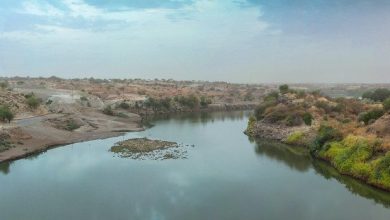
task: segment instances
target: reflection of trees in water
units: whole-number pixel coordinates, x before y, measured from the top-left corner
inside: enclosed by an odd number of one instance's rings
[[[256,144],[255,150],[257,154],[264,155],[270,158],[278,161],[298,171],[307,171],[311,166],[320,175],[327,179],[335,179],[342,184],[352,193],[374,201],[379,204],[382,204],[385,208],[390,208],[390,193],[377,189],[351,177],[339,174],[337,170],[325,162],[314,159],[312,159],[305,149],[289,146],[278,142],[261,139],[250,139],[251,142],[255,142]]]
[[[351,177],[339,174],[337,170],[325,162],[317,160],[313,160],[313,166],[316,172],[321,175],[327,179],[335,179],[342,184],[352,193],[366,198],[375,201],[375,203],[382,204],[385,208],[390,208],[390,193],[370,186],[362,182]]]
[[[267,140],[261,139],[251,140],[256,142],[256,145],[255,149],[256,153],[260,155],[264,155],[270,158],[280,162],[288,166],[293,169],[303,172],[308,170],[311,166],[311,161],[306,149],[298,147],[292,147],[278,142]]]
[[[230,120],[231,121],[239,121],[249,117],[251,111],[224,111],[222,112],[200,112],[172,114],[170,115],[160,115],[151,117],[146,120],[145,119],[145,123],[149,122],[150,123],[154,121],[165,120],[176,120],[180,122],[181,123],[185,123],[189,122],[194,123],[202,123],[204,124],[210,122]]]
[[[9,162],[4,162],[0,163],[0,172],[6,175],[10,172],[10,167],[11,163]]]

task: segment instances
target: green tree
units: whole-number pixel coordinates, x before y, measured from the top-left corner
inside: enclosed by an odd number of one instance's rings
[[[382,102],[388,98],[390,97],[390,90],[384,88],[380,88],[373,91],[369,91],[364,93],[362,96],[364,98],[374,100],[372,101]]]
[[[373,109],[373,110],[360,114],[358,120],[361,121],[362,121],[367,125],[375,121],[379,118],[383,116],[384,115],[384,111],[381,109]]]
[[[0,106],[0,120],[10,123],[13,120],[14,116],[14,115],[9,108],[10,107],[4,106]]]
[[[286,84],[282,84],[284,85],[280,85],[279,88],[281,94],[285,94],[288,93],[289,89],[289,86]]]
[[[383,107],[386,111],[390,111],[390,98],[387,98],[383,103]]]

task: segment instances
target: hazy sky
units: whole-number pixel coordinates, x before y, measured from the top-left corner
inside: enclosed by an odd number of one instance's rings
[[[114,1],[96,0],[0,0],[0,76],[40,76],[122,78],[160,78],[218,80],[237,82],[390,82],[390,0],[204,0],[118,0]]]

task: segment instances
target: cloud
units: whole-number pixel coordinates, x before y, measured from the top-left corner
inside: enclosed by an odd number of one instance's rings
[[[22,9],[17,11],[20,13],[38,16],[57,17],[63,17],[65,13],[61,10],[48,3],[40,3],[29,1],[27,1],[22,3]]]

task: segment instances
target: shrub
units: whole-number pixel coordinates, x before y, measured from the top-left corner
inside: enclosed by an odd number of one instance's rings
[[[81,96],[80,99],[82,101],[88,101],[88,98],[84,96]]]
[[[72,131],[77,129],[80,128],[80,125],[73,120],[70,120],[66,122],[66,124],[65,129],[69,131]]]
[[[318,131],[318,133],[315,139],[313,145],[312,143],[311,149],[312,153],[316,153],[323,148],[326,143],[334,141],[338,141],[342,139],[342,135],[340,131],[337,130],[337,129],[327,125],[321,125]]]
[[[322,151],[320,156],[329,160],[340,172],[353,175],[353,176],[361,178],[368,178],[371,172],[372,168],[367,162],[373,155],[373,147],[369,144],[371,144],[366,138],[350,135],[340,142],[334,142],[330,144],[328,149]]]
[[[303,121],[301,116],[300,115],[296,113],[292,113],[292,114],[287,113],[287,117],[285,116],[284,116],[286,120],[286,123],[284,123],[288,126],[298,126],[302,124],[302,120]],[[284,115],[279,115],[282,116],[281,118],[283,118],[283,116]]]
[[[0,83],[0,88],[2,89],[6,89],[9,85],[7,81],[3,81],[1,82]]]
[[[14,115],[9,108],[10,107],[4,106],[0,106],[0,120],[6,122],[10,123],[13,120],[14,116]]]
[[[390,98],[387,98],[383,103],[383,107],[385,111],[390,111]]]
[[[308,112],[305,112],[302,117],[303,120],[305,124],[310,126],[311,125],[312,125],[313,116]]]
[[[289,135],[287,139],[286,138],[286,143],[289,144],[301,144],[302,140],[304,137],[304,133],[299,131],[295,132]]]
[[[129,109],[130,107],[130,105],[129,104],[125,102],[121,102],[119,105],[120,108],[125,109]]]
[[[32,93],[31,95],[27,95],[25,96],[26,98],[26,103],[30,108],[34,109],[38,108],[41,102],[41,100],[34,95]]]
[[[271,92],[264,97],[263,100],[265,102],[271,102],[276,103],[278,101],[279,97],[279,93],[275,91],[274,91],[272,92]]]
[[[247,127],[246,132],[251,133],[252,133],[256,123],[256,118],[254,116],[250,116],[249,118]]]
[[[255,114],[254,114],[257,120],[260,120],[264,118],[264,114],[267,108],[274,106],[277,104],[276,100],[270,100],[266,101],[262,103],[255,108]]]
[[[202,96],[200,100],[200,106],[203,108],[207,108],[209,104],[213,103],[212,102],[211,99],[209,99],[204,96]]]
[[[279,88],[279,90],[281,94],[285,94],[288,93],[289,89],[289,86],[286,84],[282,85],[280,85]]]
[[[366,112],[363,113],[359,115],[358,120],[361,121],[362,121],[367,125],[376,121],[376,120],[384,115],[384,111],[381,109],[373,109],[373,110]]]
[[[107,115],[113,116],[114,114],[114,113],[110,105],[106,106],[103,110],[103,113]]]

